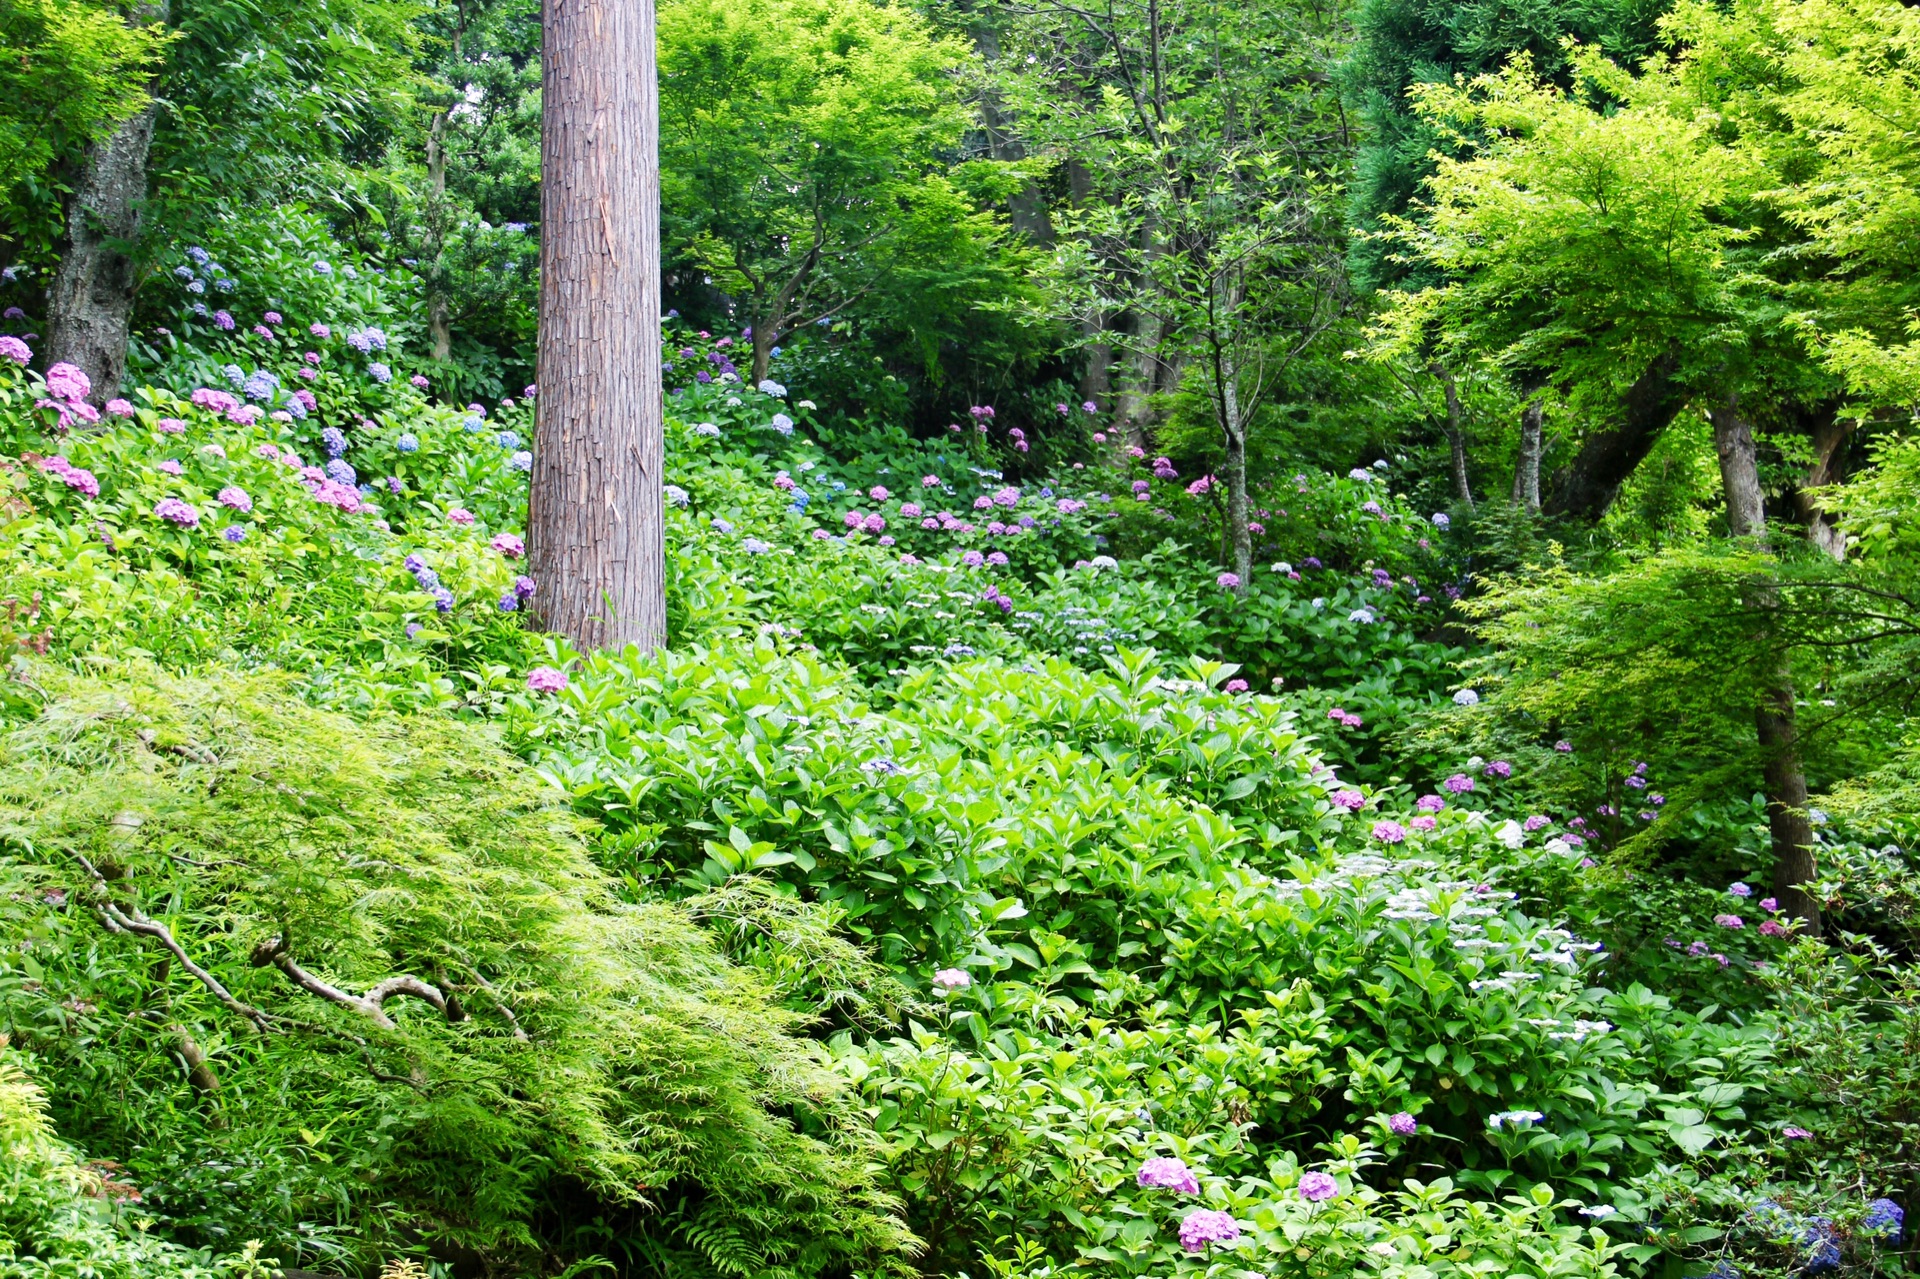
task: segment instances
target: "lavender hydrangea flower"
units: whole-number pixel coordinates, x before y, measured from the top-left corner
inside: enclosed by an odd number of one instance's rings
[[[342,485],[358,486],[358,475],[352,465],[342,458],[336,457],[327,462],[324,469],[327,477]]]
[[[1330,1174],[1317,1171],[1311,1171],[1302,1175],[1298,1184],[1298,1189],[1302,1198],[1314,1203],[1324,1202],[1334,1197],[1338,1192],[1338,1183]]]
[[[391,369],[386,364],[379,362],[373,362],[368,365],[368,373],[377,383],[384,384],[389,383],[392,378]]]
[[[238,544],[245,539],[247,530],[244,525],[234,524],[226,527],[222,533],[223,538],[230,543]]]
[[[241,513],[250,513],[253,508],[252,498],[243,489],[236,486],[226,486],[219,490],[216,500],[219,504]]]
[[[348,449],[348,441],[344,432],[337,427],[330,426],[323,429],[321,433],[321,441],[325,450],[329,457],[338,458]]]
[[[166,497],[156,503],[153,509],[154,516],[188,529],[197,528],[199,524],[199,514],[193,507],[177,497]]]
[[[1137,1172],[1136,1181],[1141,1188],[1167,1189],[1186,1194],[1199,1194],[1200,1187],[1195,1175],[1182,1160],[1173,1157],[1157,1156],[1146,1160]]]
[[[1240,1228],[1229,1213],[1211,1209],[1200,1209],[1186,1216],[1179,1229],[1179,1240],[1183,1249],[1192,1255],[1204,1252],[1209,1245],[1232,1243],[1240,1237]]]
[[[1389,1117],[1387,1124],[1391,1133],[1401,1136],[1410,1136],[1417,1133],[1419,1125],[1414,1116],[1408,1112],[1399,1112]]]

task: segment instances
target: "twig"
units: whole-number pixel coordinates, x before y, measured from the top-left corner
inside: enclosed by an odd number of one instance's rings
[[[465,1021],[466,1015],[450,1003],[439,989],[414,977],[404,975],[388,978],[372,987],[365,996],[355,996],[307,972],[286,951],[284,938],[277,937],[255,948],[253,959],[255,966],[274,965],[298,986],[319,997],[362,1014],[384,1029],[397,1029],[396,1024],[384,1011],[384,1001],[396,995],[410,995],[429,1003],[450,1022]]]
[[[189,957],[165,925],[151,919],[131,905],[123,908],[112,902],[108,880],[84,855],[73,851],[74,856],[99,889],[102,899],[95,903],[95,909],[110,931],[151,937],[160,942],[189,973],[230,1010],[248,1019],[264,1034],[271,1033],[271,1015],[239,1000],[229,992],[219,980]]]

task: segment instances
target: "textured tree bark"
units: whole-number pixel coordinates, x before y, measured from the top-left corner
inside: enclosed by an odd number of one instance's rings
[[[1445,400],[1446,416],[1445,430],[1449,446],[1449,465],[1456,498],[1471,511],[1476,507],[1470,489],[1464,429],[1464,410],[1458,395],[1456,380],[1446,369],[1436,362],[1429,365],[1429,369],[1441,384]]]
[[[1540,472],[1543,442],[1544,401],[1542,393],[1537,393],[1527,401],[1522,413],[1520,437],[1511,499],[1514,505],[1523,506],[1530,514],[1540,510]]]
[[[543,0],[542,248],[537,422],[529,531],[541,618],[581,649],[652,648],[665,640],[657,86],[653,0]]]
[[[118,124],[108,137],[87,147],[67,208],[61,255],[49,293],[46,361],[74,363],[88,375],[96,404],[117,396],[125,375],[130,319],[137,283],[133,256],[140,231],[142,207],[147,195],[148,163],[158,107],[150,103],[146,109]],[[150,0],[131,9],[126,20],[139,26],[167,21],[167,0]]]
[[[1801,887],[1816,877],[1804,768],[1797,740],[1794,687],[1784,650],[1769,669],[1760,673],[1762,686],[1754,717],[1768,804],[1770,839],[1775,857],[1772,890],[1784,911],[1801,919],[1810,935],[1821,933],[1821,915],[1818,902]],[[1709,412],[1722,477],[1730,532],[1734,538],[1750,540],[1762,551],[1768,548],[1763,489],[1758,471],[1756,442],[1734,396],[1729,396]],[[1753,593],[1752,602],[1766,620],[1779,603],[1775,586],[1763,581]],[[1771,633],[1771,619],[1761,623]]]
[[[1553,494],[1543,506],[1547,513],[1589,522],[1597,521],[1606,511],[1629,476],[1650,451],[1657,438],[1688,401],[1689,393],[1673,379],[1679,365],[1678,348],[1671,348],[1655,359],[1623,395],[1618,423],[1589,437],[1571,464],[1556,476]]]

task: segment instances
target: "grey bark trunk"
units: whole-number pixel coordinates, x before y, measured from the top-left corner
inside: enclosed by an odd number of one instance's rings
[[[1456,498],[1470,511],[1475,509],[1468,472],[1464,424],[1464,413],[1454,377],[1441,365],[1434,363],[1428,367],[1441,384],[1445,400],[1446,416],[1445,431],[1449,447],[1449,467]]]
[[[665,640],[657,89],[653,0],[543,0],[542,244],[537,425],[529,531],[539,610],[545,622],[584,650],[657,645]]]
[[[1543,441],[1544,401],[1542,395],[1537,394],[1526,403],[1522,413],[1520,437],[1511,501],[1517,506],[1523,506],[1530,514],[1540,510],[1540,471]]]
[[[1761,695],[1755,710],[1756,735],[1761,754],[1771,842],[1775,858],[1772,889],[1783,910],[1803,921],[1809,934],[1819,935],[1822,925],[1819,903],[1802,887],[1816,877],[1805,773],[1797,739],[1794,690],[1789,662],[1783,650],[1769,669],[1760,673]],[[1729,531],[1737,539],[1751,540],[1762,552],[1768,548],[1763,491],[1758,470],[1756,443],[1735,397],[1729,396],[1710,412],[1726,503]],[[1778,591],[1771,583],[1763,582],[1754,591],[1752,601],[1759,610],[1770,639],[1773,626],[1769,615],[1778,607]]]
[[[130,321],[137,285],[134,260],[148,180],[148,163],[158,107],[153,104],[118,125],[108,137],[87,147],[65,216],[63,251],[49,293],[46,362],[75,364],[88,375],[95,404],[116,396],[125,377]],[[167,0],[134,5],[126,20],[143,26],[168,20]]]

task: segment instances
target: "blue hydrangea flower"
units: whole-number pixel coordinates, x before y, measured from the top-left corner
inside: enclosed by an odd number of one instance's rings
[[[191,280],[195,278],[193,270],[184,264],[175,268],[173,274],[183,280]]]
[[[520,606],[520,600],[517,592],[509,591],[500,597],[497,607],[500,612],[516,612]]]
[[[350,463],[339,457],[329,460],[324,468],[327,476],[336,482],[349,487],[357,487],[358,483],[357,473]]]
[[[257,400],[270,399],[278,389],[279,384],[276,376],[268,370],[257,370],[245,379],[243,390],[247,398]]]
[[[1904,1210],[1897,1204],[1888,1198],[1878,1198],[1868,1203],[1868,1210],[1861,1224],[1862,1232],[1897,1242],[1902,1235],[1904,1223]]]
[[[436,610],[444,614],[452,611],[454,603],[454,598],[451,592],[443,586],[437,586],[430,591],[435,600]]]
[[[238,365],[230,364],[223,367],[222,372],[227,381],[236,389],[244,389],[247,383],[247,377],[243,370]]]
[[[511,451],[519,448],[521,441],[517,433],[511,430],[502,430],[496,437],[496,442],[500,448]]]
[[[204,294],[206,288],[204,281],[197,279],[192,279],[185,286],[188,291],[197,295]]]
[[[321,441],[328,456],[336,458],[342,455],[348,449],[348,441],[344,432],[336,427],[330,426],[323,429],[321,433]]]
[[[185,251],[187,257],[195,263],[203,266],[210,261],[210,254],[201,246],[189,246]]]
[[[236,286],[234,281],[229,278],[222,277],[215,280],[214,285],[221,293],[229,293],[233,291]]]
[[[533,458],[530,451],[522,450],[512,454],[507,463],[509,469],[525,472],[530,472]]]
[[[419,448],[419,440],[411,433],[403,433],[395,440],[395,446],[398,451],[404,454],[411,454],[417,452]]]
[[[235,524],[229,526],[223,530],[223,536],[228,542],[238,544],[246,538],[246,529],[243,525]]]
[[[385,384],[391,381],[392,375],[391,369],[385,364],[380,362],[373,362],[368,365],[368,373],[378,383]]]
[[[463,428],[470,433],[476,433],[482,430],[486,424],[484,419],[480,414],[469,413],[463,420]]]

